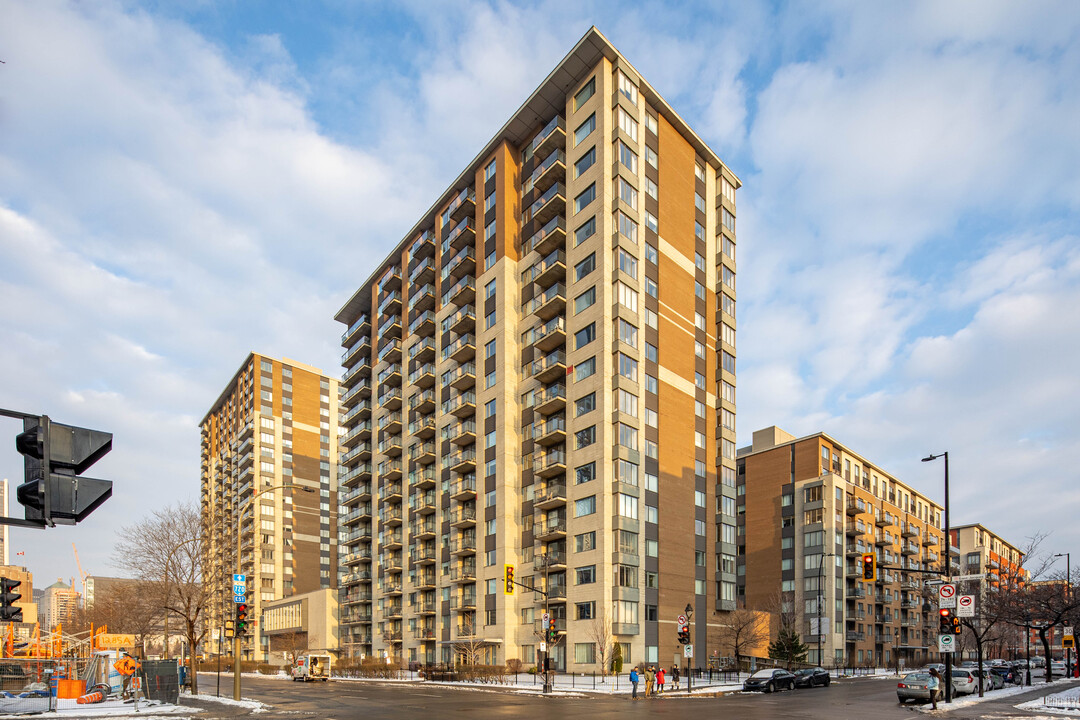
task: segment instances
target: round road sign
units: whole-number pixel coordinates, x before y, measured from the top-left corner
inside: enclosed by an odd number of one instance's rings
[[[681,614],[680,616],[679,614],[677,621],[679,625],[684,625],[688,622],[686,616]]]
[[[944,598],[950,598],[954,596],[956,590],[955,585],[951,584],[944,584],[940,587],[939,592],[940,596]]]

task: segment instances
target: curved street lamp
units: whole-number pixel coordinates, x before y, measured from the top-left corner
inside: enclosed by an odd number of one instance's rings
[[[949,508],[949,466],[948,451],[938,454],[932,454],[921,459],[925,463],[944,457],[944,525],[945,563],[944,579],[947,583],[952,573],[951,552],[951,534]],[[945,653],[945,703],[951,703],[953,694],[951,681],[952,653]]]

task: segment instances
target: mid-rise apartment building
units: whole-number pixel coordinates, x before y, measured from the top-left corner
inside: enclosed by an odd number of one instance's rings
[[[740,181],[596,28],[590,30],[427,211],[342,308],[345,427],[342,458],[341,646],[351,656],[384,656],[429,663],[450,661],[465,648],[484,662],[537,662],[541,616],[547,612],[560,635],[548,658],[558,670],[597,670],[591,628],[607,623],[627,662],[671,662],[678,651],[676,618],[690,606],[698,664],[716,648],[722,613],[735,607],[735,193]],[[506,595],[502,578],[508,564],[520,585]]]
[[[984,588],[1000,589],[1003,584],[1023,584],[1027,579],[1027,572],[1023,569],[1024,556],[1022,551],[998,535],[992,532],[979,523],[951,527],[952,544],[959,552],[961,565],[960,572],[964,575],[982,575],[981,583]]]
[[[239,572],[245,575],[249,616],[257,620],[263,603],[325,588],[337,588],[337,475],[339,400],[338,381],[317,369],[289,359],[279,360],[253,353],[246,358],[201,422],[201,509],[204,531],[205,581],[215,602],[208,613],[211,626],[220,630],[223,620],[234,613],[232,588],[239,544]],[[270,641],[255,621],[256,631],[245,636],[242,650],[244,658],[267,660]],[[231,649],[223,642],[220,651],[230,653]]]
[[[888,665],[900,661],[908,665],[922,664],[936,649],[937,616],[926,581],[940,578],[919,571],[940,571],[944,566],[943,507],[823,432],[798,439],[775,426],[754,432],[752,446],[740,449],[738,459],[740,596],[750,608],[767,609],[785,608],[797,617],[799,631],[810,649],[809,662]],[[862,554],[875,553],[878,566],[876,583],[860,580]],[[953,548],[954,566],[960,554]]]

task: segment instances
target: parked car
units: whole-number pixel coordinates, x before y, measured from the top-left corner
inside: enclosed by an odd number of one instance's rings
[[[976,672],[961,668],[954,668],[952,671],[952,679],[953,691],[955,696],[971,694],[978,691],[978,681]]]
[[[1000,676],[1004,684],[1019,684],[1022,682],[1021,677],[1021,670],[1017,669],[1010,665],[1004,664],[996,665],[990,667],[990,673],[994,675]]]
[[[1065,665],[1064,661],[1060,660],[1052,660],[1050,665],[1052,673],[1057,674],[1065,674]]]
[[[927,685],[931,677],[928,671],[920,670],[906,674],[897,685],[897,693],[898,701],[902,704],[909,700],[930,700],[930,694]]]
[[[795,688],[803,688],[819,686],[826,687],[830,684],[830,676],[828,671],[820,667],[802,669],[795,672]]]
[[[993,672],[993,668],[983,668],[983,684],[984,690],[993,690],[1002,689],[1005,684],[1005,680],[1002,675],[996,672]]]
[[[780,669],[763,669],[756,672],[744,681],[743,691],[761,691],[769,693],[779,690],[788,689],[794,689],[796,680],[794,675],[786,670]]]

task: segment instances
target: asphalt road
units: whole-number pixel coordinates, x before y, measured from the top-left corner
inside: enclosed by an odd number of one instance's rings
[[[371,682],[335,681],[305,684],[278,679],[244,679],[243,697],[260,700],[273,708],[257,716],[261,720],[295,720],[306,716],[331,720],[377,720],[383,718],[429,720],[458,717],[471,719],[526,718],[530,720],[597,720],[604,717],[626,720],[661,717],[678,718],[716,717],[745,719],[818,718],[825,720],[855,720],[903,718],[909,720],[924,716],[909,706],[899,706],[895,696],[896,678],[835,680],[830,687],[781,692],[770,695],[737,693],[721,697],[666,696],[646,701],[588,694],[583,697],[546,697],[495,690],[457,688],[418,684],[394,685]],[[949,718],[1006,718],[1031,716],[1012,707],[1030,697],[1015,696],[948,711]],[[248,715],[248,710],[211,703],[198,703],[207,710],[199,717],[232,718]],[[212,676],[200,676],[203,692],[214,687]],[[1047,692],[1037,687],[1031,692],[1034,697]],[[231,695],[231,682],[226,689],[223,681],[223,691]]]

